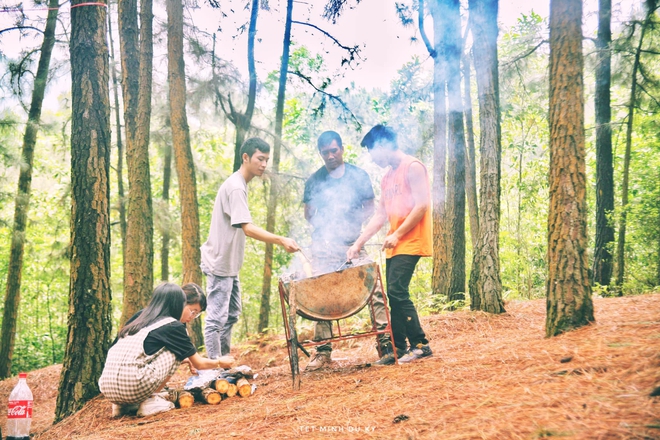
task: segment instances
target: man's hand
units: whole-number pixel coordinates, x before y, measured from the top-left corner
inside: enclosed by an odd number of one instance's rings
[[[389,234],[385,239],[382,246],[382,249],[391,249],[395,247],[396,247],[399,242],[399,237],[395,234]]]
[[[292,253],[300,250],[300,248],[294,240],[290,238],[284,237],[282,237],[281,244],[281,245],[287,252]]]
[[[350,261],[358,257],[360,253],[360,247],[354,244],[346,251],[347,261]]]

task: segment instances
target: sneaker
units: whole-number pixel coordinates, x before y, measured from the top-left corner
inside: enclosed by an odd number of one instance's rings
[[[134,404],[120,405],[112,403],[112,417],[115,418],[127,415],[135,414],[138,409],[139,404]]]
[[[425,345],[420,343],[415,348],[410,350],[403,356],[399,358],[399,363],[409,363],[421,358],[428,357],[432,356],[433,354],[428,344]]]
[[[137,416],[142,417],[148,416],[159,413],[169,411],[175,407],[174,403],[164,399],[160,396],[154,395],[141,403],[137,411]]]
[[[394,365],[395,361],[394,352],[390,350],[379,359],[379,360],[373,363],[374,366],[383,366]],[[402,355],[405,353],[401,350],[397,348],[397,355],[400,361]]]
[[[317,370],[325,366],[330,364],[332,362],[331,357],[331,352],[327,351],[316,351],[315,353],[306,367],[304,371],[312,371]]]

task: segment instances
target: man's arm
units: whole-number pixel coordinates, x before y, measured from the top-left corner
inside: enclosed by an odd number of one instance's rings
[[[374,199],[369,199],[363,203],[361,213],[361,223],[363,223],[370,218],[371,218],[375,211],[375,204]]]
[[[368,240],[380,230],[387,220],[387,215],[385,209],[383,198],[382,197],[377,207],[374,215],[369,222],[360,236],[352,246],[347,250],[347,260],[351,260],[355,258],[359,255],[361,249]]]
[[[268,243],[276,244],[282,246],[286,251],[291,253],[300,250],[299,246],[297,244],[293,239],[273,234],[251,223],[242,223],[241,227],[246,236]]]
[[[429,190],[425,168],[418,162],[413,162],[410,166],[408,172],[408,179],[411,189],[414,205],[411,211],[401,225],[391,234],[387,236],[383,244],[383,248],[394,248],[398,243],[400,239],[404,236],[423,219],[425,213],[429,207]]]

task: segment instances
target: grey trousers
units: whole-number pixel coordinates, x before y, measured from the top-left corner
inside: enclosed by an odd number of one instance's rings
[[[204,271],[207,277],[207,305],[204,334],[204,340],[208,358],[213,359],[229,354],[231,346],[231,339],[232,327],[239,319],[242,309],[242,304],[239,281],[238,277],[220,277]]]

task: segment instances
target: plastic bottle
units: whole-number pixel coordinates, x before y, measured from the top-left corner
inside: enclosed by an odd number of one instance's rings
[[[26,382],[27,373],[20,373],[18,383],[12,391],[9,397],[8,404],[8,410],[6,434],[6,440],[29,440],[30,425],[32,416],[33,396],[31,391]]]

